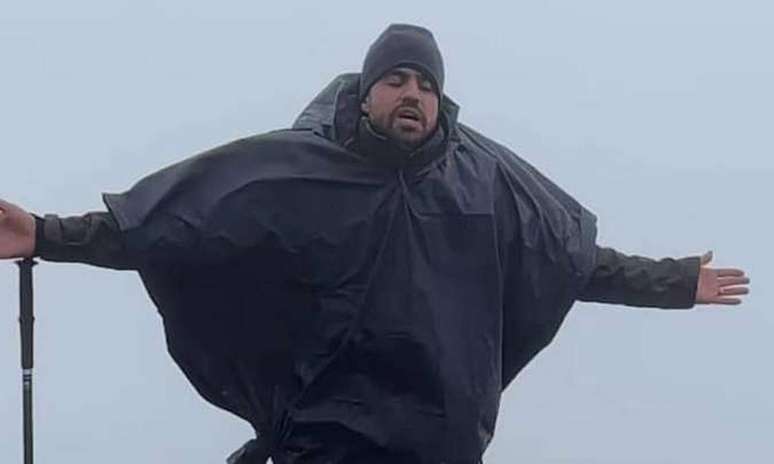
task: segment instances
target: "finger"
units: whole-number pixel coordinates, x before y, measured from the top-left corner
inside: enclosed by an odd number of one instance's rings
[[[728,305],[737,305],[741,303],[741,299],[737,298],[716,298],[710,301],[711,304]]]
[[[740,276],[738,277],[744,276],[744,271],[740,269],[732,268],[720,268],[714,270],[718,277],[731,277]]]
[[[712,260],[713,256],[713,252],[710,250],[703,254],[700,261],[701,265],[705,265],[709,263]]]
[[[719,279],[718,277],[717,282],[719,286],[723,287],[731,285],[745,285],[750,283],[750,279],[747,277],[724,277]]]
[[[749,288],[745,287],[731,287],[729,288],[724,288],[722,291],[722,295],[735,295],[748,294],[749,292]]]

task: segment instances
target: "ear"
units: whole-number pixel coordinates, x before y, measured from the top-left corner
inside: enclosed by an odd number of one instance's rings
[[[369,114],[370,108],[370,95],[367,95],[361,103],[361,111],[366,114]]]

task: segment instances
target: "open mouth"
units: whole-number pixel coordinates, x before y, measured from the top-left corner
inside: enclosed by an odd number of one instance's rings
[[[396,115],[397,118],[406,121],[410,121],[422,124],[422,119],[421,115],[417,110],[411,109],[400,109]]]

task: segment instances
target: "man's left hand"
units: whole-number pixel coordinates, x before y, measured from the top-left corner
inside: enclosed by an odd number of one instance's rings
[[[745,274],[743,270],[734,268],[711,268],[706,265],[714,258],[711,250],[702,256],[695,300],[696,304],[707,304],[738,305],[743,301],[737,296],[747,294],[749,291],[748,285],[750,280]]]

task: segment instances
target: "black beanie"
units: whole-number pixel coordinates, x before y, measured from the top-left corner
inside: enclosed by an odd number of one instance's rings
[[[366,97],[372,85],[391,69],[402,65],[408,67],[414,68],[426,75],[431,81],[440,99],[443,93],[444,75],[444,68],[441,53],[431,32],[423,27],[406,24],[392,24],[384,31],[370,47],[365,59],[361,75],[359,96],[361,101]]]

